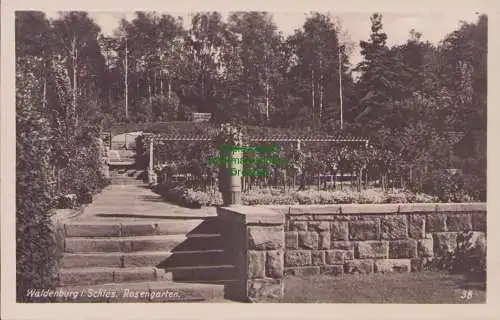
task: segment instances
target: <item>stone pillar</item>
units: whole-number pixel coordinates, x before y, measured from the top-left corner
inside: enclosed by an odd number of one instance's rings
[[[224,206],[238,205],[241,204],[242,181],[243,161],[243,151],[234,151],[220,150],[221,159],[228,160],[220,165],[219,184],[219,189],[222,194]]]
[[[252,302],[275,301],[283,297],[284,293],[284,285],[283,281],[284,271],[284,250],[285,234],[284,229],[285,219],[284,214],[260,207],[235,205],[228,207],[220,207],[217,211],[222,227],[226,253],[230,263],[235,266],[235,280],[225,285],[225,298],[238,301]]]
[[[148,181],[149,185],[153,185],[156,184],[156,174],[154,170],[154,144],[152,136],[149,141],[149,157],[148,176]]]
[[[231,167],[230,178],[230,189],[229,187],[230,195],[230,202],[226,205],[237,205],[241,204],[242,181],[243,163],[243,152],[238,150],[233,152],[231,156],[231,162],[230,169]]]

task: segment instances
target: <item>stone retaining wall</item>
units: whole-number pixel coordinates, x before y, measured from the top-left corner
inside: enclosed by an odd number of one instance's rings
[[[474,239],[486,237],[486,205],[482,203],[470,203],[468,204],[406,204],[362,205],[356,204],[316,206],[300,206],[290,207],[285,227],[286,232],[284,266],[286,275],[302,275],[325,274],[335,275],[355,273],[388,272],[405,272],[422,270],[423,266],[433,258],[442,257],[448,252],[454,250],[457,244],[457,234],[461,231],[474,231]]]
[[[360,204],[309,206],[234,206],[218,208],[217,212],[222,227],[228,262],[236,266],[236,281],[227,285],[225,289],[226,298],[247,301],[260,301],[282,297],[284,291],[283,276],[288,275],[304,276],[308,275],[325,274],[334,276],[344,274],[382,272],[406,272],[422,270],[427,262],[445,255],[457,247],[457,234],[462,231],[474,231],[474,239],[486,239],[486,203],[466,203],[462,204],[393,204],[367,205]]]
[[[265,301],[270,298],[279,298],[283,296],[284,290],[283,280],[284,272],[284,263],[285,231],[284,227],[285,219],[284,214],[261,207],[245,206],[232,206],[218,209],[218,217],[222,227],[228,262],[236,267],[236,280],[227,284],[225,288],[225,297],[229,299],[251,302]]]

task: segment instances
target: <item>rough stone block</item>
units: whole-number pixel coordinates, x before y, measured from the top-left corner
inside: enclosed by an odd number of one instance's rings
[[[434,246],[433,250],[435,256],[442,256],[446,255],[446,253],[454,251],[457,245],[457,233],[453,232],[440,232],[438,233],[434,233],[433,236]]]
[[[264,278],[266,274],[266,267],[265,263],[266,259],[266,253],[263,251],[248,251],[248,277],[252,279],[257,278]]]
[[[375,263],[375,272],[379,273],[396,272],[410,272],[411,268],[411,260],[409,259],[386,259],[382,260],[376,260]]]
[[[247,297],[251,302],[255,302],[264,301],[268,299],[279,299],[283,297],[284,293],[284,282],[280,279],[260,279],[256,280],[248,280],[247,283],[248,292]]]
[[[330,265],[341,264],[344,262],[344,251],[342,250],[330,250],[326,252],[326,259],[325,257],[326,264]]]
[[[312,261],[312,265],[317,266],[325,265],[325,251],[312,251],[311,255]]]
[[[409,240],[403,240],[391,241],[389,244],[389,259],[415,258],[417,255],[417,241],[413,239]]]
[[[388,242],[384,241],[368,241],[364,242],[360,242],[356,243],[355,250],[355,257],[360,259],[373,258],[387,258],[389,254],[389,247]]]
[[[409,214],[409,235],[411,238],[420,239],[425,237],[425,224],[426,220],[425,215],[411,214]]]
[[[285,241],[286,249],[298,249],[298,232],[292,231],[290,231],[285,233]]]
[[[404,215],[397,215],[395,216],[388,216],[381,219],[381,233],[382,239],[391,240],[405,239],[408,238],[408,228],[407,217]]]
[[[248,245],[249,249],[260,250],[274,250],[279,249],[284,247],[284,228],[280,226],[251,226],[247,228],[248,232]]]
[[[317,249],[319,244],[319,237],[318,233],[314,232],[299,232],[298,236],[299,240],[299,246],[300,248],[309,249]]]
[[[425,271],[426,269],[426,267],[431,258],[414,258],[416,259],[411,259],[411,272],[418,272]]]
[[[419,239],[418,241],[417,252],[419,257],[431,257],[434,255],[433,248],[433,239]]]
[[[352,240],[362,241],[371,240],[376,240],[380,239],[380,225],[378,219],[374,219],[373,221],[355,221],[349,222],[349,239]]]
[[[373,260],[363,259],[365,260],[354,260],[346,261],[344,265],[344,273],[348,274],[365,273],[372,273],[373,271]]]
[[[279,250],[275,250],[277,251],[267,251],[266,254],[266,275],[267,277],[276,278],[282,278],[283,274],[284,265],[283,256],[283,251]]]
[[[310,231],[314,231],[318,232],[327,231],[330,229],[330,223],[326,221],[312,221],[308,222],[308,230]]]
[[[474,231],[479,231],[486,232],[487,230],[486,222],[487,220],[486,216],[486,212],[480,212],[476,213],[473,213],[472,216],[472,227]]]
[[[348,235],[349,235],[348,222],[331,222],[330,226],[331,234],[331,240],[334,241],[345,240],[343,241],[349,240]]]
[[[472,222],[471,215],[469,214],[448,214],[447,217],[447,221],[446,223],[447,227],[447,231],[450,232],[467,231],[472,230]]]
[[[354,244],[353,242],[345,241],[332,241],[331,246],[332,249],[349,250],[354,250]]]
[[[345,250],[344,253],[345,253],[344,255],[344,259],[347,260],[353,260],[355,258],[354,251],[355,250]]]
[[[328,231],[324,232],[320,232],[319,235],[319,249],[330,249],[331,243],[331,237],[330,232],[326,232]]]
[[[426,232],[432,232],[430,233],[439,232],[446,232],[446,215],[444,214],[429,214],[427,215],[426,224]]]
[[[287,276],[305,276],[316,275],[320,274],[320,266],[311,266],[307,267],[301,267],[285,268],[285,270],[284,274]]]
[[[312,262],[311,257],[311,251],[307,250],[296,250],[294,251],[286,251],[285,254],[285,267],[294,267],[307,266],[311,265]]]
[[[336,276],[342,275],[344,272],[344,266],[342,265],[333,265],[329,266],[324,266],[320,267],[320,273],[322,274]]]
[[[292,231],[307,231],[307,222],[301,221],[290,221],[289,224],[289,230]]]

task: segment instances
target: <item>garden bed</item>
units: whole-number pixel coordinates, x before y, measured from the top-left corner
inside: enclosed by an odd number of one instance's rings
[[[242,195],[242,204],[247,205],[275,205],[318,204],[322,205],[331,204],[347,204],[351,203],[368,204],[397,203],[431,203],[440,202],[438,198],[427,194],[415,193],[406,190],[398,189],[384,190],[375,188],[358,191],[349,189],[331,191],[313,190],[307,190],[299,191],[267,188],[265,189],[254,189],[246,191]],[[160,185],[154,191],[163,196],[166,201],[190,208],[198,208],[204,206],[217,206],[222,205],[222,196],[220,192],[214,189],[206,190],[198,190],[193,187],[189,187],[181,183]]]

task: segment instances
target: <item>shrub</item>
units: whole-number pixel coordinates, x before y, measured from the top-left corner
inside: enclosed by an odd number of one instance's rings
[[[433,170],[424,177],[423,186],[423,191],[428,194],[435,195],[442,202],[468,202],[476,200],[484,200],[483,193],[485,194],[485,184],[480,182],[482,180],[471,175],[465,175],[460,171],[455,173],[451,173],[445,170]]]
[[[486,277],[486,243],[484,237],[478,237],[471,231],[467,232],[462,232],[458,234],[457,241],[457,247],[454,253],[450,270],[454,273],[465,274],[470,280],[479,280],[484,281]]]
[[[26,295],[26,290],[30,288],[52,288],[55,284],[55,276],[57,269],[56,246],[50,221],[52,200],[49,195],[51,190],[48,183],[49,151],[51,147],[47,138],[51,133],[46,119],[41,111],[41,101],[36,89],[40,87],[34,72],[28,68],[33,67],[33,59],[28,59],[23,61],[18,61],[16,71],[17,92],[16,101],[17,114],[16,119],[16,151],[17,155],[16,168],[16,297],[18,302],[27,302],[31,301]]]
[[[486,243],[485,238],[471,231],[466,232],[460,232],[457,237],[457,245],[454,251],[447,252],[445,256],[435,258],[428,262],[425,268],[429,270],[437,271],[444,270],[454,274],[462,274],[466,276],[467,280],[486,282]]]
[[[306,205],[319,204],[323,205],[330,204],[371,203],[393,203],[436,202],[436,197],[431,196],[424,194],[414,194],[408,191],[398,190],[387,192],[380,190],[363,190],[359,192],[349,189],[333,191],[328,191],[306,190],[287,192],[280,189],[270,189],[252,189],[242,194],[242,203],[245,205],[287,205],[302,204]],[[222,197],[219,191],[207,191],[201,190],[192,185],[191,181],[177,182],[170,181],[156,187],[156,192],[162,195],[164,199],[181,205],[201,207],[199,206],[216,206],[222,204]]]

